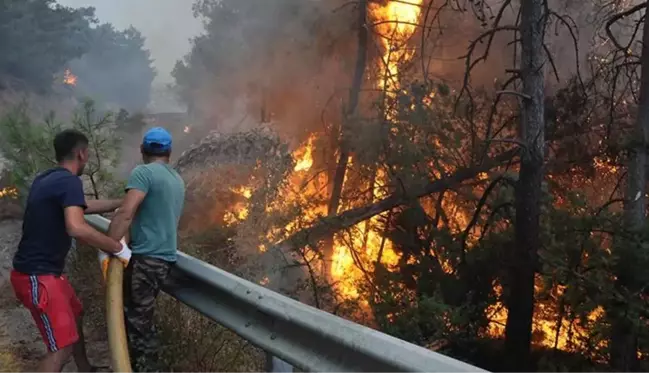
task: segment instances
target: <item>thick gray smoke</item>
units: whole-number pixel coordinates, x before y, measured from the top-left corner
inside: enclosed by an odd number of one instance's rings
[[[172,79],[170,73],[176,61],[188,52],[191,48],[190,39],[202,32],[202,23],[194,17],[192,7],[193,1],[187,0],[58,0],[60,4],[73,7],[95,7],[97,16],[102,23],[112,23],[116,28],[121,30],[132,26],[138,29],[146,39],[146,46],[151,52],[155,67],[158,72],[156,83],[170,83]]]

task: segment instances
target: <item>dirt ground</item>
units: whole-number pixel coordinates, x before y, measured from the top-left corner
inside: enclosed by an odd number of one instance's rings
[[[15,298],[9,281],[12,259],[20,237],[21,220],[5,220],[0,222],[0,372],[34,371],[37,363],[46,351],[44,344],[30,314]],[[105,337],[105,332],[86,326],[84,330],[86,335],[88,355],[93,365],[104,366],[109,366],[108,347]],[[64,368],[64,372],[76,372],[77,368],[72,360]]]

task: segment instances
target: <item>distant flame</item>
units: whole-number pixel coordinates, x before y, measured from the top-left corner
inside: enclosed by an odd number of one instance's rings
[[[0,189],[0,198],[6,198],[4,197],[11,198],[15,198],[18,196],[18,192],[16,188],[14,187],[6,187],[2,189]]]
[[[77,82],[77,76],[72,73],[69,69],[66,69],[64,73],[64,78],[63,80],[64,84],[72,86],[76,86]]]

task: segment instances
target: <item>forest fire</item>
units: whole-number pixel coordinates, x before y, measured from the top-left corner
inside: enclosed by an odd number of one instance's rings
[[[380,263],[387,268],[392,268],[398,263],[400,256],[393,250],[391,241],[384,236],[386,214],[381,214],[356,225],[347,231],[334,235],[331,262],[327,271],[340,300],[354,300],[365,303],[358,291],[366,277],[365,272],[374,270],[375,264]],[[274,244],[286,238],[292,233],[326,215],[328,195],[327,188],[322,186],[329,184],[325,174],[314,169],[315,144],[319,134],[311,133],[307,139],[291,153],[295,163],[291,173],[287,178],[290,182],[284,187],[281,193],[283,200],[267,207],[267,211],[287,209],[294,204],[311,206],[303,215],[290,222],[280,230],[275,230],[267,233],[267,239]],[[405,45],[414,32],[420,12],[421,1],[406,2],[400,1],[389,1],[382,5],[370,3],[368,10],[383,38],[384,53],[380,77],[374,84],[387,92],[397,89],[399,66],[413,57],[412,52],[405,52]],[[351,187],[349,178],[350,172],[345,173],[344,192],[356,188],[372,190],[368,199],[341,201],[340,211],[360,206],[363,203],[373,203],[387,196],[387,173],[378,166],[373,180],[355,180],[356,185]],[[229,226],[248,217],[251,191],[253,187],[249,185],[231,190],[240,198],[224,216],[224,223]],[[350,171],[355,168],[354,159],[350,156],[347,167]],[[268,245],[262,244],[259,249],[264,252]]]
[[[356,14],[367,27],[334,45],[312,58],[331,69],[315,78],[313,97],[306,97],[304,87],[285,86],[286,77],[314,76],[308,68],[294,72],[284,69],[292,59],[278,53],[272,61],[280,72],[254,64],[249,70],[266,78],[262,93],[273,100],[253,100],[251,114],[261,108],[262,123],[281,139],[281,157],[291,158],[280,168],[263,164],[280,151],[255,159],[264,177],[233,181],[231,212],[217,215],[229,227],[242,223],[237,233],[252,231],[252,245],[237,236],[248,250],[280,250],[302,279],[311,277],[295,291],[309,303],[325,288],[324,301],[317,306],[370,325],[391,330],[422,345],[441,340],[493,342],[504,338],[510,342],[513,329],[525,346],[531,339],[519,330],[529,330],[535,352],[561,351],[557,356],[580,355],[599,362],[607,351],[603,346],[610,309],[598,292],[612,291],[601,283],[618,281],[611,268],[615,251],[612,244],[623,208],[625,166],[616,148],[589,131],[603,121],[599,130],[617,134],[626,132],[614,127],[615,115],[598,113],[600,104],[579,118],[574,107],[584,105],[583,90],[600,95],[592,82],[581,81],[559,93],[560,86],[546,89],[547,153],[541,156],[546,167],[534,179],[543,185],[532,194],[521,193],[524,163],[520,151],[530,139],[521,140],[520,93],[519,76],[509,77],[510,71],[521,71],[518,59],[512,64],[495,59],[504,72],[492,72],[485,58],[499,55],[481,50],[522,43],[520,39],[496,40],[519,27],[504,26],[492,43],[488,27],[501,18],[490,14],[484,2],[472,2],[475,19],[460,23],[464,14],[445,15],[432,21],[436,3],[419,0],[369,0],[365,13]],[[476,26],[466,34],[485,35],[471,41],[465,62],[444,64],[454,56],[456,35],[442,34],[442,30],[463,28]],[[524,195],[538,199],[540,222],[529,223],[537,228],[524,228],[520,221]],[[258,86],[233,81],[247,96],[258,97]],[[523,286],[516,279],[525,270],[527,296],[510,297]],[[522,253],[528,245],[539,261],[532,265]],[[487,74],[462,71],[484,63]],[[581,146],[567,145],[564,137],[578,140]],[[536,237],[532,244],[523,240],[527,231]],[[272,123],[264,120],[266,109],[274,113]],[[284,279],[262,280],[271,287]],[[333,91],[351,85],[348,95]],[[197,95],[209,88],[198,84]],[[280,37],[276,44],[290,49]]]
[[[71,86],[76,86],[77,84],[77,76],[72,73],[69,69],[66,69],[64,73],[63,82],[65,84]]]
[[[0,186],[0,221],[21,218],[21,196],[37,172],[51,165],[51,137],[60,128],[77,127],[91,139],[109,138],[104,147],[93,146],[95,161],[104,160],[92,183],[97,193],[109,193],[133,160],[123,151],[133,147],[129,138],[157,120],[172,126],[180,141],[173,159],[187,190],[179,234],[188,253],[233,274],[321,310],[492,371],[649,371],[649,183],[649,99],[649,9],[645,1],[508,1],[383,0],[275,1],[185,0],[176,6],[192,10],[198,29],[188,28],[182,55],[165,54],[175,62],[163,65],[156,43],[145,43],[146,31],[98,23],[91,10],[42,6],[47,0],[34,0],[31,5],[0,10],[15,30],[0,69],[0,99],[8,105],[0,118],[0,149],[10,178]],[[193,328],[175,328],[186,313],[177,307],[164,307],[159,321],[172,319],[174,327],[165,329],[172,351],[195,348],[186,340],[232,343],[229,331],[221,336],[187,313]],[[179,360],[200,359],[201,363],[170,367],[172,371],[231,369],[214,364],[235,359],[202,359],[206,355],[188,353]],[[244,358],[230,370],[247,371],[264,362]],[[35,116],[53,107],[62,123],[48,115],[43,122]]]
[[[369,307],[367,290],[368,274],[373,273],[379,264],[389,271],[398,271],[402,254],[395,249],[394,244],[386,235],[392,214],[386,211],[334,235],[331,262],[326,275],[335,290],[335,297],[339,302],[353,301],[366,312]],[[314,132],[291,153],[294,164],[280,193],[282,199],[265,208],[267,212],[289,210],[294,206],[305,206],[305,211],[280,228],[266,232],[266,243],[259,245],[259,250],[265,252],[269,245],[277,244],[294,233],[327,215],[328,191],[326,187],[330,182],[315,158],[322,134]],[[368,9],[383,47],[376,80],[371,83],[385,93],[384,100],[393,99],[400,90],[400,68],[413,59],[415,51],[406,45],[415,32],[420,17],[422,1],[407,1],[370,2]],[[593,322],[604,314],[600,306],[589,312],[585,320],[577,321],[558,315],[557,309],[550,303],[541,303],[536,306],[534,325],[534,345],[568,351],[575,348],[575,338],[585,338]],[[422,198],[419,202],[428,215],[433,216],[443,212],[446,226],[453,235],[465,235],[466,250],[471,250],[481,238],[484,229],[479,225],[472,225],[472,211],[459,202],[460,194],[446,193],[439,201],[435,198]],[[351,180],[350,171],[345,174],[343,193],[353,195],[353,190],[372,190],[368,197],[342,200],[338,211],[345,211],[367,204],[375,203],[388,196],[389,175],[386,169],[377,163],[373,179]],[[230,189],[237,199],[222,218],[225,226],[232,226],[243,221],[249,216],[251,200],[255,188],[252,183]],[[485,313],[489,323],[484,334],[491,338],[503,338],[508,311],[502,301],[502,286],[495,282],[492,289],[498,301],[486,308]],[[454,173],[454,166],[438,160],[429,164],[436,178],[443,178],[443,173]],[[454,277],[458,265],[450,259],[437,256],[437,260],[444,274]],[[490,181],[490,174],[481,171],[475,176],[479,183],[473,191],[476,196],[485,192],[484,185]],[[430,107],[435,106],[436,94],[432,90],[422,101]],[[400,125],[390,111],[384,115],[395,128]],[[562,288],[549,289],[555,300],[562,296]],[[314,248],[304,248],[304,257],[316,257]],[[348,171],[357,168],[353,154],[347,164]],[[540,296],[544,288],[541,280],[537,279],[536,292]],[[441,149],[445,148],[439,138],[435,138],[432,145]],[[442,251],[446,248],[432,245],[431,251]],[[604,161],[596,160],[596,167],[603,167]],[[410,257],[408,264],[413,265],[417,261]],[[391,314],[388,320],[395,320]],[[261,283],[268,284],[267,278]]]

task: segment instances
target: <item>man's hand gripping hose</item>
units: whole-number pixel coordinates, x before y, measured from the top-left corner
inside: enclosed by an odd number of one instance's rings
[[[122,245],[122,250],[117,253],[112,255],[105,252],[101,250],[98,251],[98,257],[100,264],[101,269],[104,280],[105,280],[107,275],[108,267],[111,257],[114,256],[121,261],[125,268],[127,266],[130,260],[132,253],[130,249],[126,243],[124,239],[120,240],[120,242]]]

